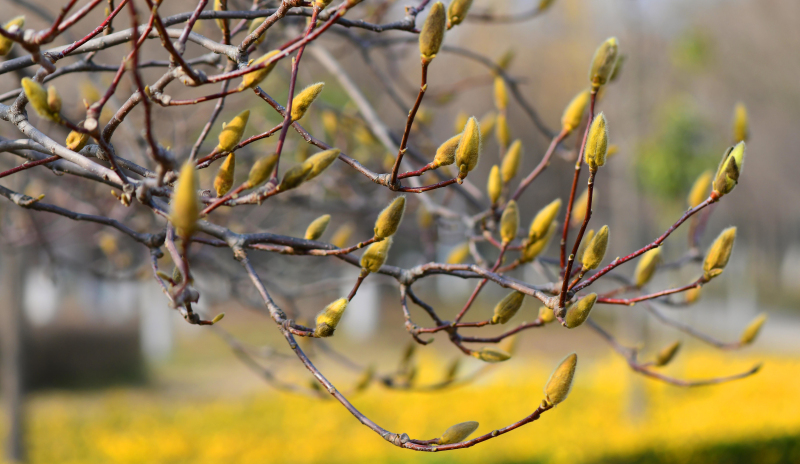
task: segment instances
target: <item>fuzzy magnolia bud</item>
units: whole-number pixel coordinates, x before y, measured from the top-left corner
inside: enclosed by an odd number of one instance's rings
[[[452,249],[445,260],[447,264],[459,264],[464,262],[470,255],[469,242],[465,242],[458,245]]]
[[[634,281],[637,287],[641,287],[648,283],[652,278],[658,265],[661,260],[661,248],[655,248],[646,252],[641,256],[634,273]]]
[[[711,185],[711,180],[713,174],[711,170],[707,170],[700,175],[692,186],[688,199],[689,207],[693,208],[697,206],[707,198]]]
[[[238,144],[241,139],[248,121],[250,113],[250,110],[245,110],[232,119],[229,123],[223,125],[223,129],[218,138],[218,144],[215,150],[222,152],[227,152],[233,150]]]
[[[187,240],[192,235],[196,227],[197,220],[199,219],[200,205],[197,194],[199,187],[198,177],[194,162],[189,161],[182,166],[173,197],[171,208],[170,219],[178,234],[178,235]]]
[[[229,153],[221,165],[215,178],[214,183],[214,187],[218,197],[222,197],[231,189],[234,180],[235,160],[235,153]]]
[[[273,153],[256,161],[251,168],[248,177],[248,188],[254,188],[267,180],[272,173],[274,169],[279,157],[277,153]]]
[[[331,216],[327,214],[319,217],[310,223],[305,232],[304,237],[307,240],[317,240],[322,236],[329,224]]]
[[[461,132],[441,144],[437,149],[433,164],[437,167],[449,165],[455,163],[456,157],[456,152],[461,136]],[[459,129],[463,128],[463,125],[459,128]]]
[[[459,177],[463,179],[469,171],[473,170],[478,163],[481,149],[481,132],[477,121],[474,117],[470,117],[465,125],[456,150],[456,162],[459,168]]]
[[[90,135],[74,131],[71,131],[68,135],[66,139],[66,147],[70,150],[77,152],[81,150],[89,141],[89,136]]]
[[[576,257],[583,265],[583,258],[585,254],[586,250],[588,246],[594,238],[595,232],[592,228],[591,230],[586,231],[583,239],[579,245],[578,251]]]
[[[374,236],[379,239],[385,238],[394,235],[402,221],[405,208],[405,196],[399,196],[392,201],[379,215],[375,223],[374,230]]]
[[[354,228],[352,224],[346,223],[338,228],[333,234],[330,243],[339,248],[345,247],[354,232]]]
[[[508,105],[508,94],[505,81],[502,77],[498,76],[499,77],[495,77],[494,84],[494,95],[496,108],[501,111],[505,111]]]
[[[456,25],[460,24],[465,18],[472,4],[473,0],[454,0],[449,4],[448,13],[448,17],[447,28],[449,29]]]
[[[654,365],[659,367],[667,365],[674,357],[678,351],[680,347],[681,343],[679,341],[675,341],[658,352],[654,361]]]
[[[510,143],[511,135],[506,115],[501,113],[497,116],[495,133],[497,140],[501,147],[507,147]]]
[[[593,121],[589,133],[585,151],[585,156],[586,162],[592,171],[596,171],[601,166],[605,165],[608,145],[608,133],[606,119],[602,111]]]
[[[6,31],[13,33],[18,31],[24,27],[25,21],[25,16],[17,16],[9,21],[3,26]],[[6,36],[0,36],[0,56],[4,56],[8,54],[14,45],[14,41],[5,37]]]
[[[743,332],[740,338],[740,344],[745,345],[752,343],[758,335],[763,325],[767,319],[767,314],[761,314],[752,321],[748,325]]]
[[[223,11],[227,10],[227,0],[214,0],[214,11]],[[216,18],[215,21],[221,31],[229,30],[229,19]]]
[[[503,184],[502,178],[500,172],[500,168],[495,164],[491,169],[489,175],[487,185],[487,193],[490,200],[493,205],[496,204],[499,199],[502,192]]]
[[[702,286],[698,286],[690,289],[685,292],[685,304],[692,304],[698,301],[700,297],[702,292]]]
[[[714,192],[720,197],[731,192],[738,182],[739,177],[742,171],[745,153],[745,142],[740,142],[728,150],[725,154],[722,161],[719,166],[713,185]]]
[[[541,306],[538,313],[538,317],[544,324],[549,323],[555,320],[555,315],[552,309],[545,306]]]
[[[53,113],[48,103],[48,96],[47,92],[42,85],[26,77],[21,80],[21,82],[24,92],[34,110],[42,117],[52,120],[57,121],[58,117],[58,113]]]
[[[62,102],[57,90],[54,85],[49,85],[47,91],[47,100],[48,106],[52,114],[59,114],[61,110],[62,106]]]
[[[745,105],[741,102],[737,102],[734,112],[733,127],[733,135],[735,143],[747,141],[749,134],[748,114]]]
[[[388,253],[392,243],[392,237],[388,237],[380,241],[372,244],[371,244],[364,253],[361,258],[360,263],[362,269],[372,272],[378,272],[387,259]]]
[[[502,350],[496,348],[486,347],[479,350],[472,352],[472,356],[485,362],[492,363],[496,363],[505,361],[511,358],[510,354]]]
[[[444,5],[440,2],[436,2],[432,7],[424,23],[419,36],[419,46],[422,59],[426,61],[430,61],[435,57],[439,50],[443,41],[446,24],[446,14]]]
[[[597,293],[592,293],[582,298],[570,306],[567,310],[563,325],[568,328],[574,328],[580,326],[588,317],[597,299]]]
[[[728,262],[732,252],[736,236],[737,227],[730,227],[721,232],[707,252],[703,265],[704,277],[708,279],[715,277],[723,271]]]
[[[574,97],[567,106],[562,116],[562,130],[565,132],[570,132],[576,129],[580,124],[590,100],[590,92],[588,89],[581,92]]]
[[[302,118],[315,99],[319,96],[325,84],[324,82],[318,82],[307,87],[294,97],[292,101],[292,106],[291,115],[292,121],[296,121]]]
[[[466,125],[469,118],[469,115],[462,111],[460,111],[457,115],[454,123],[455,133],[459,135],[463,132],[464,126]]]
[[[520,257],[520,262],[526,263],[534,260],[537,256],[543,252],[549,243],[557,228],[557,221],[553,221],[547,231],[545,236],[534,240],[528,240]]]
[[[497,119],[497,115],[493,112],[490,111],[481,118],[479,122],[479,126],[481,133],[486,134],[491,133],[494,128],[496,124]],[[459,131],[462,126],[463,128],[463,124],[459,129]]]
[[[478,427],[479,423],[475,421],[468,421],[454,425],[448,428],[439,439],[438,444],[442,445],[458,443],[464,440],[472,434]]]
[[[587,210],[588,206],[588,188],[582,192],[574,202],[573,207],[572,215],[570,219],[570,225],[574,227],[580,225],[583,221],[586,215]],[[593,194],[594,201],[597,197],[597,190],[595,187]]]
[[[514,240],[516,237],[519,226],[519,212],[517,204],[515,200],[511,200],[506,206],[501,217],[500,226],[500,233],[503,243],[506,244]]]
[[[607,249],[609,234],[609,229],[607,225],[604,225],[594,236],[582,256],[581,261],[585,269],[589,270],[597,268],[604,258]]]
[[[287,171],[278,186],[278,190],[283,191],[293,189],[297,187],[307,180],[308,175],[311,172],[312,166],[304,163],[297,165]]]
[[[310,165],[311,169],[306,179],[306,181],[313,179],[319,175],[337,159],[340,153],[340,149],[331,149],[313,155],[304,161],[304,164]]]
[[[505,297],[494,307],[493,316],[491,320],[492,324],[504,324],[510,320],[518,311],[522,305],[525,294],[518,291],[514,291]]]
[[[552,373],[544,389],[546,401],[552,405],[556,405],[564,401],[567,397],[571,388],[577,363],[577,355],[573,353],[566,357]]]
[[[518,171],[523,151],[522,141],[516,139],[511,145],[503,158],[502,163],[501,170],[503,182],[507,183],[515,177]]]
[[[593,86],[600,86],[606,84],[616,65],[618,50],[618,41],[615,37],[611,37],[604,42],[596,51],[593,58],[589,73],[589,79]]]
[[[277,64],[277,60],[268,64],[262,68],[244,75],[242,83],[237,87],[241,91],[249,88],[253,88],[260,84],[267,77]],[[254,61],[251,66],[256,66],[268,61],[274,56],[279,54],[281,50],[272,50]],[[265,35],[262,35],[262,41]]]
[[[561,204],[561,199],[556,199],[539,211],[532,221],[529,229],[528,240],[534,242],[547,235],[548,231],[559,212]]]
[[[317,315],[315,333],[319,337],[329,337],[333,334],[348,304],[348,300],[345,298],[341,298],[331,303],[321,312]]]

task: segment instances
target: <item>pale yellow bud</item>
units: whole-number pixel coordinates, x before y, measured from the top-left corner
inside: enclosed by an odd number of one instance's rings
[[[561,199],[556,199],[539,211],[532,221],[529,229],[528,240],[534,242],[547,235],[549,229],[560,211]]]
[[[591,229],[585,232],[584,237],[579,246],[578,251],[576,257],[583,264],[583,257],[585,253],[586,249],[593,239],[595,234],[595,230]]]
[[[487,193],[490,200],[493,205],[496,204],[499,199],[502,192],[503,184],[500,172],[500,168],[495,164],[491,169],[489,175],[487,185]]]
[[[440,2],[436,2],[431,8],[429,13],[424,23],[419,36],[419,46],[421,55],[424,60],[430,61],[435,57],[439,50],[443,41],[446,24],[446,14],[444,5]]]
[[[694,208],[705,200],[709,195],[711,187],[711,181],[713,173],[711,170],[707,170],[700,175],[692,186],[690,193],[688,197],[688,201],[690,208]]]
[[[218,143],[216,150],[220,152],[227,152],[232,150],[237,146],[241,139],[248,121],[250,113],[250,110],[245,110],[232,119],[229,123],[225,124],[221,133],[219,134]]]
[[[501,113],[497,116],[495,133],[497,140],[501,147],[507,147],[511,140],[511,135],[506,115]]]
[[[13,33],[18,31],[24,27],[25,21],[25,16],[18,16],[5,23],[4,28],[7,31]],[[4,36],[0,36],[0,56],[4,56],[8,54],[12,48],[15,42],[13,40],[9,39]]]
[[[733,147],[729,148],[718,168],[713,185],[713,189],[720,197],[731,192],[738,183],[739,177],[743,169],[743,165],[745,153],[745,142],[739,142]]]
[[[552,373],[544,389],[546,401],[550,404],[556,405],[564,401],[570,392],[577,364],[577,355],[574,352],[566,357]]]
[[[331,303],[316,316],[316,323],[315,334],[320,337],[329,337],[333,334],[348,304],[348,300],[345,298],[341,298]]]
[[[482,134],[491,134],[496,124],[497,119],[497,115],[493,112],[489,111],[479,120],[479,127]],[[458,129],[460,131],[463,127],[463,123]]]
[[[558,226],[557,221],[553,221],[547,231],[545,236],[534,240],[529,239],[524,248],[520,258],[520,262],[526,263],[532,261],[545,250],[556,230]]]
[[[698,301],[701,295],[702,290],[702,286],[698,286],[685,291],[685,300],[686,304],[692,304]]]
[[[57,90],[53,85],[49,85],[47,91],[47,100],[48,106],[52,114],[59,114],[61,110],[62,106],[62,102]]]
[[[493,311],[493,316],[491,320],[492,324],[504,324],[510,320],[518,311],[521,307],[524,299],[525,294],[518,291],[513,291],[496,304]]]
[[[585,151],[585,159],[591,170],[596,171],[601,166],[605,165],[608,145],[608,133],[606,119],[602,111],[592,122],[589,133]]]
[[[641,287],[648,283],[652,278],[658,265],[661,263],[661,248],[654,248],[644,253],[640,258],[634,273],[634,281],[637,287]]]
[[[214,183],[214,187],[218,197],[223,197],[231,188],[234,181],[235,159],[235,153],[230,153],[221,165],[215,178]]]
[[[88,143],[90,135],[74,131],[71,131],[68,135],[66,139],[66,147],[71,150],[77,152],[81,150]]]
[[[743,141],[747,141],[749,134],[749,127],[747,110],[745,106],[742,102],[738,102],[735,107],[733,123],[733,130],[734,142],[737,143]]]
[[[465,242],[458,245],[452,249],[445,260],[447,264],[460,264],[470,257],[470,253],[469,242]]]
[[[244,75],[241,83],[238,88],[240,91],[249,88],[253,88],[259,85],[267,77],[277,64],[277,60],[268,64],[262,68]],[[255,60],[250,66],[256,66],[271,59],[271,58],[280,53],[280,50],[272,50]],[[261,40],[266,36],[263,34]],[[254,23],[261,20],[254,20]]]
[[[607,225],[602,227],[592,239],[582,257],[581,261],[584,268],[589,270],[597,268],[604,258],[607,249],[609,234],[609,229]]]
[[[503,182],[507,183],[515,177],[518,171],[523,151],[522,142],[517,138],[511,145],[503,158],[501,171],[502,173]]]
[[[468,114],[462,111],[457,114],[455,121],[455,133],[459,135],[462,133],[465,126],[469,118]],[[486,133],[483,130],[482,133]]]
[[[678,351],[680,347],[681,343],[678,341],[676,341],[665,347],[660,351],[658,353],[654,362],[654,365],[660,367],[668,364],[674,357]]]
[[[250,22],[247,33],[248,36],[253,33],[254,33],[257,28],[264,22],[264,18],[256,18]],[[262,33],[255,41],[255,45],[259,45],[264,41],[266,37],[266,32]]]
[[[494,92],[495,104],[496,108],[502,112],[506,110],[508,105],[508,94],[505,81],[502,77],[498,76],[499,77],[495,77],[494,84]]]
[[[604,85],[612,73],[616,65],[618,50],[618,42],[615,37],[611,37],[604,42],[596,51],[590,68],[589,77],[590,82],[596,86]]]
[[[454,163],[456,159],[456,152],[461,136],[461,132],[441,144],[437,149],[433,164],[437,167],[449,165]]]
[[[456,162],[459,168],[459,177],[464,179],[469,171],[473,170],[478,163],[481,149],[481,135],[479,126],[477,121],[474,117],[470,117],[467,122],[461,135],[456,151]]]
[[[419,227],[423,229],[427,229],[431,227],[434,223],[434,216],[423,206],[425,205],[421,205],[417,210],[417,223]]]
[[[591,293],[571,305],[567,310],[563,325],[568,328],[574,328],[580,326],[588,317],[597,299],[597,293]]]
[[[567,106],[562,117],[562,131],[570,132],[576,129],[580,124],[587,107],[590,101],[590,90],[587,89],[581,92],[574,97]]]
[[[758,335],[763,325],[767,319],[767,314],[760,314],[746,327],[742,334],[740,338],[740,343],[743,345],[751,344],[755,339]]]
[[[737,231],[736,227],[729,227],[721,232],[707,252],[703,265],[703,269],[707,279],[717,275],[722,272],[727,264],[732,253]]]
[[[337,159],[340,153],[340,149],[331,149],[313,155],[304,161],[304,164],[310,165],[311,169],[306,179],[306,181],[313,179],[319,175]]]
[[[251,168],[248,177],[248,188],[253,188],[268,180],[274,169],[279,157],[277,153],[273,153],[256,161]]]
[[[580,225],[583,221],[586,215],[587,210],[588,206],[588,189],[585,189],[573,203],[573,208],[572,215],[570,219],[570,225],[574,227]],[[594,189],[593,194],[593,201],[596,199],[597,189]]]
[[[198,196],[199,183],[195,164],[190,161],[184,164],[180,172],[175,190],[173,196],[170,215],[170,219],[178,235],[184,239],[188,239],[194,233],[199,216],[200,210],[200,204]]]
[[[227,11],[227,0],[214,0],[214,11]],[[224,19],[216,18],[215,21],[221,31],[229,30],[229,19]]]
[[[304,237],[307,240],[318,240],[323,234],[327,228],[330,222],[331,216],[326,214],[317,218],[309,224],[305,232]]]
[[[296,188],[297,187],[307,180],[308,176],[313,166],[303,163],[293,167],[286,172],[278,186],[278,190],[284,191]]]
[[[449,4],[448,13],[448,17],[447,28],[449,29],[456,25],[460,24],[465,18],[472,4],[473,0],[454,0]]]
[[[330,243],[339,248],[345,248],[354,232],[354,227],[351,223],[346,223],[338,228],[334,233],[330,241]]]
[[[371,244],[364,253],[361,258],[360,263],[362,268],[370,272],[378,272],[385,262],[388,256],[388,252],[392,243],[392,237],[388,237],[380,241],[372,244]]]
[[[538,317],[544,324],[549,323],[555,321],[555,315],[552,309],[551,309],[546,306],[541,306],[538,313]]]
[[[469,421],[454,425],[448,428],[439,439],[439,445],[453,444],[461,442],[471,435],[479,427],[479,423],[475,421]]]
[[[519,226],[519,212],[517,204],[515,200],[511,200],[506,206],[501,217],[500,226],[500,233],[503,243],[506,244],[514,240],[516,237]]]
[[[405,208],[405,196],[399,196],[394,199],[379,215],[375,223],[374,230],[374,236],[379,239],[391,236],[396,232],[402,220]]]
[[[511,355],[497,348],[486,347],[479,350],[472,352],[472,356],[485,362],[492,363],[496,363],[505,361],[511,358]]]
[[[48,97],[47,92],[42,85],[26,77],[21,80],[21,83],[25,93],[33,108],[41,117],[55,121],[58,121],[58,115],[52,112],[48,103]]]
[[[307,87],[294,97],[292,101],[292,108],[291,115],[292,121],[296,121],[302,118],[315,99],[319,96],[325,84],[324,82],[318,82]]]

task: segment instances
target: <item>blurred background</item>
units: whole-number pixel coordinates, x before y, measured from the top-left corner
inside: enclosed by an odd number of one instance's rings
[[[219,330],[189,325],[171,308],[150,274],[148,250],[115,232],[0,203],[2,291],[0,341],[3,376],[0,433],[3,456],[22,455],[32,463],[226,463],[407,462],[588,463],[800,463],[800,163],[796,163],[800,120],[800,2],[791,0],[558,0],[543,14],[525,21],[497,24],[469,21],[449,31],[444,42],[508,64],[506,70],[549,129],[557,129],[564,106],[587,85],[587,69],[596,46],[610,36],[617,36],[626,59],[619,79],[609,87],[597,107],[608,117],[610,139],[619,149],[598,176],[593,227],[608,223],[612,232],[608,257],[622,256],[652,241],[682,214],[691,184],[704,170],[713,169],[732,140],[732,117],[737,101],[745,105],[751,121],[746,166],[737,188],[715,207],[700,245],[705,248],[723,227],[738,226],[736,250],[724,274],[705,287],[695,306],[663,309],[673,318],[730,343],[759,312],[770,316],[756,344],[737,351],[720,351],[656,321],[639,307],[598,306],[592,317],[627,345],[640,347],[644,359],[675,339],[684,344],[666,374],[691,379],[733,374],[764,363],[758,375],[722,385],[683,389],[638,376],[595,332],[550,326],[521,333],[514,358],[488,370],[476,359],[462,359],[458,374],[475,380],[434,392],[392,390],[376,382],[350,399],[383,428],[421,438],[438,437],[450,424],[478,420],[481,434],[523,418],[539,404],[551,368],[570,351],[578,352],[580,364],[571,398],[533,424],[471,449],[441,454],[411,454],[387,444],[335,402],[314,392],[310,376],[291,355],[229,250],[192,249],[192,269],[202,295],[198,310],[207,317],[225,311]],[[384,275],[367,279],[332,341],[306,347],[322,371],[345,393],[370,365],[386,376],[395,372],[408,343],[395,282]],[[375,214],[393,195],[340,166],[339,175],[259,208],[219,212],[220,221],[238,232],[269,231],[300,237],[310,220],[326,212],[334,217],[323,241],[351,226],[353,243],[370,237]],[[348,72],[394,135],[399,135],[419,84],[418,49],[401,31],[379,34],[350,31],[328,34],[323,46]],[[460,114],[482,117],[494,110],[490,69],[457,53],[443,51],[431,65],[428,92],[410,142],[426,158],[452,134]],[[323,306],[348,292],[358,272],[337,260],[260,255],[254,259],[276,301],[299,321],[310,321]],[[298,77],[302,86],[324,79],[326,90],[303,125],[379,172],[385,172],[386,155],[338,80],[309,53]],[[138,204],[126,209],[102,188],[39,168],[2,179],[4,186],[31,194],[46,193],[49,202],[122,220],[136,230],[153,232],[164,225]],[[413,198],[388,262],[404,267],[446,258],[465,238],[465,230],[444,221],[429,223]],[[568,195],[575,141],[572,136],[520,204],[523,224],[552,199]],[[189,111],[156,108],[158,140],[184,159],[215,104],[206,103]],[[418,294],[448,318],[458,311],[475,283],[437,276],[414,285]],[[441,381],[458,352],[441,334],[432,345],[416,350],[414,386]],[[512,98],[508,115],[513,139],[522,139],[525,149],[521,173],[531,172],[550,142]],[[113,73],[65,76],[53,82],[78,117],[84,100],[107,87]],[[247,136],[278,124],[274,111],[248,94],[230,97],[219,121],[227,121],[245,107],[253,111]],[[3,0],[2,21],[25,13],[30,28],[45,29],[58,4]],[[365,1],[351,15],[390,21],[400,18],[408,1]],[[118,136],[127,156],[144,164],[138,109]],[[483,159],[466,186],[480,195],[499,149],[493,136],[485,136]],[[511,15],[533,9],[539,0],[475,1],[472,11]],[[691,282],[699,273],[696,267],[660,273],[649,288],[659,289]],[[278,46],[298,31],[302,21],[290,18],[270,31],[261,51]],[[284,103],[289,67],[282,62],[263,88]],[[488,317],[503,290],[489,285],[477,301],[473,317]],[[687,232],[682,228],[664,244],[665,259],[673,262],[687,251]],[[241,362],[229,345],[228,333],[252,347],[261,370]],[[349,34],[365,39],[398,38],[391,45],[370,47],[372,69]],[[236,156],[249,161],[275,146],[268,138]],[[305,144],[290,132],[289,151],[299,161],[310,153]],[[210,93],[173,84],[167,91],[178,99]],[[0,75],[0,94],[18,88],[21,74]],[[73,40],[102,20],[97,11],[75,27]],[[163,16],[193,9],[193,2],[168,3],[161,7]],[[273,375],[309,394],[285,392],[268,385]],[[118,64],[122,49],[98,52],[95,62]],[[539,306],[527,300],[516,321],[534,320]],[[531,266],[511,275],[537,284],[543,280]],[[220,31],[208,20],[194,30],[217,39]],[[470,211],[465,201],[435,192],[455,209]],[[167,59],[156,43],[146,45],[148,59]],[[114,110],[128,97],[130,80],[110,103]],[[33,116],[34,123],[56,139],[60,130]],[[7,152],[0,161],[5,170],[21,163]],[[21,135],[3,123],[0,136],[15,140]],[[390,79],[397,98],[389,97],[380,79]],[[251,2],[229,0],[229,8],[249,9]],[[146,81],[153,82],[163,70],[145,70]],[[188,46],[188,57],[203,53],[197,46]],[[426,325],[422,311],[413,316]],[[619,270],[631,275],[633,264]]]

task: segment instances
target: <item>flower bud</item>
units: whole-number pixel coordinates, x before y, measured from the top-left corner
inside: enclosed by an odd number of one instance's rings
[[[200,205],[197,194],[199,187],[198,177],[194,162],[186,162],[181,169],[175,190],[173,196],[171,208],[170,219],[180,237],[187,239],[193,234],[199,217],[200,209]]]
[[[576,129],[580,124],[590,100],[590,92],[588,89],[581,92],[574,97],[567,106],[562,116],[562,130],[566,132],[570,132]]]
[[[474,351],[472,352],[472,356],[485,362],[492,363],[496,363],[505,361],[511,358],[511,355],[499,349],[489,347],[485,347],[480,350]]]
[[[491,320],[492,324],[504,324],[510,320],[519,310],[523,302],[525,294],[518,291],[515,291],[510,293],[494,306],[493,316]]]
[[[539,211],[536,215],[531,223],[529,230],[528,239],[531,243],[537,241],[546,235],[554,220],[557,216],[559,212],[561,204],[561,199],[556,199]]]
[[[214,0],[214,11],[223,11],[227,10],[227,0]],[[229,20],[225,19],[217,18],[215,21],[221,31],[229,30]]]
[[[315,99],[319,96],[325,84],[324,82],[318,82],[307,87],[294,97],[292,104],[291,116],[293,122],[302,118]]]
[[[585,156],[586,162],[592,171],[596,171],[601,166],[605,165],[608,143],[608,135],[606,119],[602,111],[593,121],[589,133],[585,151]]]
[[[614,69],[617,60],[618,48],[618,42],[615,37],[611,37],[604,42],[596,51],[590,68],[589,77],[590,82],[595,86],[605,85]]]
[[[428,210],[424,205],[420,205],[420,206],[417,210],[417,225],[422,229],[427,229],[431,227],[434,223],[434,216]]]
[[[588,317],[597,299],[597,293],[591,293],[571,305],[567,310],[563,325],[568,328],[574,328],[580,326]]]
[[[248,36],[253,33],[254,33],[257,28],[264,22],[264,18],[257,18],[251,21],[246,35]],[[266,32],[262,33],[255,41],[255,45],[260,45],[265,40],[266,36]]]
[[[437,149],[434,161],[435,167],[446,166],[454,163],[456,159],[456,152],[461,136],[461,132],[441,144]]]
[[[419,36],[419,46],[422,59],[428,61],[432,60],[439,51],[443,41],[446,24],[446,14],[444,5],[440,2],[436,2],[431,8],[429,13],[424,23]]]
[[[470,253],[469,242],[465,242],[458,245],[452,249],[445,260],[447,264],[460,264],[470,257]]]
[[[277,153],[273,153],[258,160],[252,166],[248,176],[247,187],[250,188],[254,188],[267,180],[272,173],[274,169],[279,157]]]
[[[544,389],[546,401],[552,405],[556,405],[564,401],[567,397],[571,388],[577,363],[577,355],[574,352],[562,360],[558,367],[552,373]]]
[[[298,165],[297,165],[290,169],[284,174],[283,178],[278,186],[278,190],[284,191],[296,188],[306,180],[313,166],[303,163]]]
[[[214,187],[218,197],[224,196],[231,188],[234,181],[235,159],[235,153],[229,153],[221,165],[214,181]]]
[[[508,105],[508,94],[505,81],[501,76],[496,76],[494,82],[494,95],[496,108],[502,112],[506,110]]]
[[[228,152],[232,150],[237,146],[241,139],[248,121],[250,113],[250,110],[245,110],[232,119],[229,123],[223,125],[223,129],[218,138],[218,143],[216,150],[220,152]]]
[[[743,332],[740,338],[740,345],[747,345],[752,343],[758,335],[763,325],[767,319],[767,315],[762,313],[758,316],[752,321],[748,325]]]
[[[506,115],[501,113],[497,116],[495,133],[497,140],[501,147],[506,147],[510,144],[511,136]]]
[[[708,196],[711,185],[711,180],[713,174],[711,170],[707,170],[700,175],[692,186],[688,199],[689,207],[694,208],[704,201]]]
[[[470,116],[461,110],[456,117],[454,128],[455,128],[455,133],[459,135],[462,133],[465,126]]]
[[[588,246],[594,238],[595,232],[592,228],[591,230],[586,231],[583,239],[579,245],[578,251],[576,257],[583,265],[583,258],[585,253]]]
[[[225,314],[224,312],[215,316],[211,321],[212,325],[217,323],[221,321],[225,316]]]
[[[557,221],[553,221],[547,231],[545,236],[534,240],[529,239],[525,246],[519,260],[524,263],[532,261],[545,250],[556,230],[558,226]]]
[[[745,152],[745,142],[740,142],[733,147],[728,149],[717,171],[713,185],[713,189],[720,197],[730,192],[737,185],[739,177],[742,171]]]
[[[472,4],[473,0],[454,0],[449,4],[448,13],[447,29],[449,29],[456,25],[460,24],[465,18]]]
[[[68,135],[66,139],[66,148],[73,151],[78,152],[88,143],[90,135],[74,131],[71,131]]]
[[[468,421],[454,425],[448,428],[439,439],[439,445],[453,444],[461,442],[473,433],[478,427],[479,423],[475,421]]]
[[[57,90],[54,85],[49,85],[47,91],[47,100],[48,106],[52,114],[60,114],[62,106],[62,102]]]
[[[609,229],[607,225],[604,225],[591,240],[591,242],[587,247],[585,252],[583,253],[581,261],[585,269],[589,270],[597,268],[602,261],[605,255],[607,249],[609,233]]]
[[[241,83],[238,88],[241,91],[250,88],[254,88],[260,84],[269,74],[273,70],[277,63],[277,61],[273,61],[262,68],[244,75]],[[272,50],[254,61],[251,66],[256,66],[271,59],[274,56],[280,53],[280,50]],[[254,25],[257,21],[259,26],[261,21],[261,20],[253,20]],[[263,34],[260,40],[262,40],[267,34]]]
[[[398,196],[380,213],[375,223],[374,230],[374,236],[379,239],[391,236],[396,232],[402,220],[405,208],[405,196]]]
[[[501,173],[502,173],[503,182],[506,183],[510,182],[517,174],[520,162],[522,156],[523,148],[521,141],[518,139],[511,144],[502,161]]]
[[[729,227],[721,232],[707,252],[703,265],[704,275],[708,279],[719,274],[724,269],[728,262],[732,252],[736,236],[737,227]]]
[[[304,238],[307,240],[318,240],[322,236],[329,224],[331,217],[328,213],[317,218],[310,223],[305,232]]]
[[[378,272],[387,259],[388,253],[392,243],[392,237],[388,237],[380,241],[370,245],[361,257],[360,264],[362,268],[370,272]]]
[[[48,103],[48,96],[47,92],[42,85],[26,77],[21,80],[21,83],[25,93],[33,108],[41,117],[55,121],[58,119],[58,115],[52,112]]]
[[[304,161],[304,164],[310,165],[311,169],[306,179],[306,181],[310,180],[316,177],[334,162],[338,157],[340,153],[340,149],[331,149],[313,155]]]
[[[648,283],[652,278],[658,265],[661,261],[661,248],[654,248],[644,253],[640,258],[634,273],[634,280],[637,287],[641,287]]]
[[[519,212],[517,204],[515,200],[511,200],[506,206],[501,217],[500,226],[500,233],[503,243],[506,244],[514,240],[516,237],[519,226]]]
[[[544,324],[549,323],[555,320],[555,315],[552,309],[551,309],[546,306],[541,306],[538,313],[538,317]]]
[[[499,199],[502,192],[503,184],[500,172],[500,168],[495,164],[491,169],[489,175],[487,185],[487,193],[490,200],[493,205],[496,204]]]
[[[347,223],[338,228],[334,233],[330,241],[330,243],[339,248],[344,248],[347,244],[351,237],[354,231],[353,224]]]
[[[678,351],[680,347],[681,343],[679,341],[675,341],[658,352],[654,361],[654,365],[659,367],[664,366],[670,362]]]
[[[733,134],[735,143],[747,141],[749,134],[748,114],[745,106],[742,102],[738,102],[735,107],[733,125]]]
[[[494,112],[490,111],[485,114],[479,121],[479,127],[482,134],[488,134],[492,132],[496,124],[497,116]],[[463,123],[459,128],[459,130],[463,127]]]
[[[685,292],[685,304],[692,304],[698,301],[701,295],[702,287],[698,286],[690,289]]]
[[[348,300],[345,298],[341,298],[331,303],[317,315],[315,333],[319,337],[329,337],[333,334],[348,304]]]
[[[583,191],[575,201],[574,200],[572,214],[570,220],[570,225],[574,227],[580,225],[583,221],[586,215],[587,210],[588,206],[588,188]],[[593,194],[594,201],[597,196],[597,190],[595,187]]]
[[[25,16],[18,16],[5,23],[4,28],[7,32],[13,33],[18,31],[24,27],[25,21]],[[14,41],[5,37],[6,36],[0,36],[0,56],[4,56],[8,54],[14,45]]]
[[[459,177],[464,179],[469,171],[473,170],[478,163],[481,149],[481,134],[477,121],[474,117],[470,117],[467,122],[461,135],[456,151],[456,162],[459,168]]]

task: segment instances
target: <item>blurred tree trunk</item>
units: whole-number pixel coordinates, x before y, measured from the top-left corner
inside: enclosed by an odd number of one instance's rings
[[[8,432],[4,445],[4,460],[13,463],[24,462],[24,375],[23,371],[24,323],[23,305],[24,265],[25,256],[22,249],[10,249],[2,258],[2,293],[4,297],[0,306],[0,389],[2,389],[2,410],[5,415],[5,428]]]

